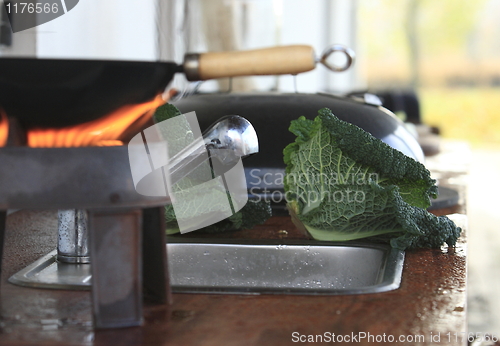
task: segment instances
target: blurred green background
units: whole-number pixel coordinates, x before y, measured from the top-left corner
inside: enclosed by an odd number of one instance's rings
[[[476,0],[472,1],[458,0],[358,0],[358,53],[362,78],[366,79],[369,87],[382,88],[413,88],[420,98],[423,123],[440,127],[443,138],[466,140],[474,147],[500,147],[500,0]]]

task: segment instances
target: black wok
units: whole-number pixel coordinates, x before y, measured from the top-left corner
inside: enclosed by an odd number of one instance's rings
[[[181,72],[185,73],[188,80],[202,80],[234,76],[257,75],[294,74],[314,69],[316,60],[313,49],[308,46],[285,46],[242,52],[233,52],[194,54],[187,54],[183,65],[167,62],[48,59],[18,58],[0,58],[0,106],[9,117],[16,117],[25,128],[64,127],[97,119],[124,105],[146,102],[163,91],[176,73]]]

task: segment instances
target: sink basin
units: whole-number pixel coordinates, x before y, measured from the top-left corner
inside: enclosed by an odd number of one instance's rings
[[[167,252],[168,254],[172,291],[182,293],[260,294],[357,294],[382,292],[397,289],[400,284],[405,252],[396,250],[385,244],[353,243],[338,243],[303,241],[272,242],[268,240],[262,243],[255,240],[235,243],[228,242],[210,243],[205,240],[183,240],[169,239]]]
[[[216,245],[213,240],[169,237],[167,245],[168,261],[172,291],[179,293],[261,294],[305,294],[320,295],[375,293],[397,289],[400,285],[404,256],[404,252],[396,250],[385,244],[357,243],[336,243],[300,240],[300,241],[247,240],[238,242],[218,239]],[[9,282],[22,286],[65,289],[91,289],[90,263],[77,265],[57,262],[56,258],[57,254],[55,250],[10,277]]]

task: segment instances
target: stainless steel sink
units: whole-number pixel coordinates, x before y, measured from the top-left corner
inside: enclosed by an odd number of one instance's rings
[[[168,252],[171,283],[173,292],[244,294],[354,294],[382,292],[397,289],[400,284],[404,259],[404,252],[395,250],[385,244],[309,242],[305,241],[272,243],[268,240],[261,242],[252,241],[213,244],[206,241],[194,241],[186,243],[185,239],[181,240],[169,239]]]
[[[169,237],[167,247],[169,269],[172,291],[180,293],[260,294],[353,294],[382,292],[396,289],[400,286],[404,256],[404,252],[395,250],[384,244],[356,243],[335,243],[312,241],[274,241],[270,240],[254,241],[231,241]],[[67,289],[91,289],[90,264],[69,264],[56,261],[57,251],[55,250],[12,276],[8,281],[22,286]]]

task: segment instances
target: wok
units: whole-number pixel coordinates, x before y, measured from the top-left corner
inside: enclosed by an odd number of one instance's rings
[[[188,80],[203,80],[235,76],[295,74],[312,70],[318,61],[325,64],[326,58],[317,60],[312,47],[304,45],[294,45],[246,51],[191,54],[185,56],[183,64],[179,65],[175,62],[110,60],[7,58],[0,59],[0,106],[8,116],[17,118],[25,128],[64,127],[97,119],[126,104],[135,104],[148,101],[163,91],[176,73],[184,73]],[[350,65],[352,58],[348,51],[344,50]],[[332,52],[344,49],[338,46]],[[334,67],[335,71],[343,68]]]

